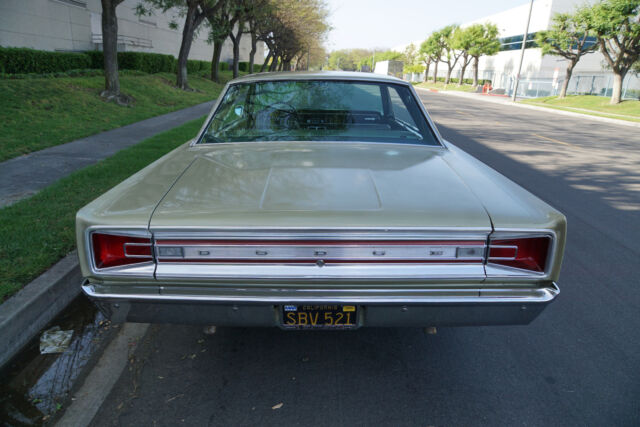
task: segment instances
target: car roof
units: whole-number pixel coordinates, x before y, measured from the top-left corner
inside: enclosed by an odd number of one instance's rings
[[[337,71],[301,71],[299,72],[271,72],[250,74],[233,80],[229,82],[231,84],[258,81],[291,80],[331,80],[342,81],[346,80],[363,81],[369,81],[408,84],[407,82],[392,76],[380,74],[361,72]]]

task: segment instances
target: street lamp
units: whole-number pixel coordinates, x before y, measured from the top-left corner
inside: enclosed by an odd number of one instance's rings
[[[517,76],[516,74],[514,89],[512,97],[512,101],[514,102],[516,101],[518,85],[519,85],[520,75],[527,41],[528,37],[528,32],[532,11],[533,4],[534,0],[530,0],[530,5],[525,32],[523,38],[521,50],[521,54],[518,69]]]

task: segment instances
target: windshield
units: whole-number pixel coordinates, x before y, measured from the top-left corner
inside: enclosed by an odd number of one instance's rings
[[[229,87],[200,141],[204,143],[251,141],[345,141],[392,142],[434,145],[439,145],[409,88],[403,85],[352,81],[302,80],[280,81],[276,80],[234,84]]]

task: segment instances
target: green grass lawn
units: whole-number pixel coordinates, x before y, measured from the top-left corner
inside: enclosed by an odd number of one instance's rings
[[[189,84],[197,91],[187,92],[175,88],[175,75],[167,73],[148,75],[122,75],[120,79],[122,91],[136,99],[131,107],[124,107],[102,100],[99,95],[104,86],[103,76],[48,78],[14,80],[0,79],[0,161],[111,129],[215,99],[223,86],[200,76],[189,75]],[[231,72],[222,72],[223,80],[231,79]]]
[[[627,100],[615,105],[609,104],[609,97],[605,97],[585,95],[579,95],[575,96],[568,96],[562,100],[555,97],[548,97],[528,99],[519,102],[533,105],[570,111],[599,116],[619,119],[640,122],[640,101],[634,100]]]
[[[466,84],[460,86],[456,83],[451,83],[446,85],[442,82],[435,83],[431,82],[424,82],[414,85],[417,87],[428,89],[447,90],[461,91],[468,92],[475,92],[473,86]]]
[[[124,150],[94,165],[75,172],[53,184],[32,197],[0,210],[0,301],[3,301],[46,270],[76,247],[74,230],[75,214],[81,207],[145,166],[196,135],[205,117],[162,133]]]

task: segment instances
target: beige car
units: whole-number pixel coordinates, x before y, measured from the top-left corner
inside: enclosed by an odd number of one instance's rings
[[[395,78],[368,73],[308,72],[254,74],[229,82],[197,136],[150,165],[82,208],[77,215],[77,237],[84,292],[115,321],[188,323],[240,326],[274,326],[289,329],[345,329],[366,326],[408,326],[528,324],[559,294],[557,286],[566,237],[566,218],[546,203],[442,138],[410,85]]]

